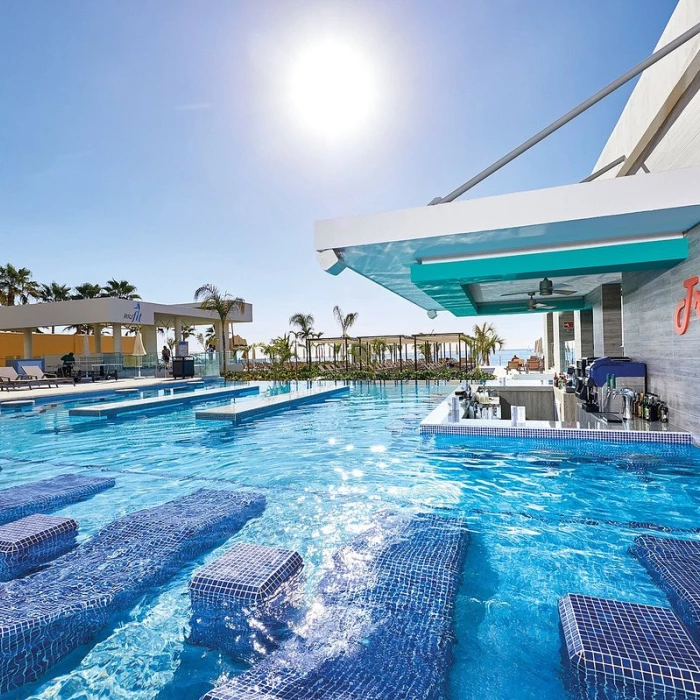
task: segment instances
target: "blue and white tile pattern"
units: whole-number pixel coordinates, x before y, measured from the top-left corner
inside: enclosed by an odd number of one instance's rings
[[[468,533],[462,521],[435,515],[409,516],[392,512],[378,514],[375,525],[335,553],[330,571],[322,577],[315,597],[298,627],[303,632],[281,645],[280,649],[234,680],[217,687],[205,695],[206,700],[242,700],[322,698],[329,700],[440,700],[447,696],[447,678],[454,640],[453,617],[462,564],[468,541]]]
[[[293,592],[303,566],[302,558],[297,552],[247,543],[238,543],[222,556],[196,573],[190,584],[192,613],[190,642],[224,651],[235,658],[252,661],[262,653],[267,653],[276,647],[279,639],[287,633],[286,619],[291,611]]]
[[[0,580],[6,581],[19,576],[67,551],[74,545],[79,524],[73,519],[41,514],[34,514],[13,522],[0,526]]]
[[[23,485],[0,490],[0,524],[8,523],[28,515],[57,509],[69,504],[88,498],[104,490],[115,486],[115,480],[111,478],[85,476],[78,474],[64,474],[55,477]]]
[[[171,577],[187,562],[200,555],[237,531],[251,518],[259,516],[265,508],[265,497],[257,493],[207,490],[203,489],[159,506],[138,511],[119,519],[106,527],[90,540],[56,560],[51,566],[28,577],[0,586],[0,694],[36,679],[78,646],[88,643],[101,629],[108,625],[113,614],[122,612],[147,590]]]
[[[675,539],[644,535],[636,538],[631,551],[647,569],[654,580],[666,594],[672,606],[680,618],[690,629],[696,641],[700,642],[700,541]]]
[[[579,687],[581,697],[611,700],[623,698],[652,698],[663,699],[700,698],[700,653],[686,630],[670,609],[572,594],[559,600],[559,613],[568,659]]]

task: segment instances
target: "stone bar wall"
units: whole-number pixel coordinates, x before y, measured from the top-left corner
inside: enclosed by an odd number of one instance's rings
[[[700,440],[700,319],[693,313],[686,333],[680,336],[675,332],[673,319],[676,307],[685,295],[684,280],[700,275],[700,229],[689,234],[690,252],[688,260],[669,270],[623,273],[622,289],[624,305],[625,353],[633,359],[647,363],[647,387],[649,392],[660,395],[669,405],[671,423],[675,426],[692,432],[696,440]]]
[[[602,284],[585,297],[588,306],[592,307],[593,319],[593,336],[594,356],[603,357],[607,356],[618,357],[624,354],[623,349],[622,315],[621,304],[621,291],[620,284]]]

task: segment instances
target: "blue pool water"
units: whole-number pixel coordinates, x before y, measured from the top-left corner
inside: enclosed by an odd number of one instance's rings
[[[277,414],[239,426],[195,421],[193,406],[108,420],[68,418],[68,410],[75,402],[0,415],[0,487],[5,488],[72,471],[116,478],[116,487],[55,512],[79,520],[81,542],[117,518],[141,508],[157,505],[200,488],[251,486],[265,494],[268,506],[261,518],[253,520],[223,546],[183,567],[178,575],[114,618],[111,625],[92,643],[77,649],[39,681],[3,697],[52,699],[109,698],[199,699],[217,679],[240,673],[245,668],[205,649],[184,643],[190,616],[187,584],[193,572],[240,540],[300,551],[305,561],[306,587],[313,591],[334,551],[372,523],[374,514],[388,507],[407,512],[428,511],[464,517],[472,530],[454,622],[458,642],[450,677],[452,700],[487,698],[565,698],[556,603],[568,591],[666,606],[666,599],[627,550],[636,535],[647,533],[693,538],[700,537],[700,454],[695,448],[669,445],[521,441],[458,436],[421,436],[417,424],[450,389],[444,384],[392,384],[354,386],[348,396]]]

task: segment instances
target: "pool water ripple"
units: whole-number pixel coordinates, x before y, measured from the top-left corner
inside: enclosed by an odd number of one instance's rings
[[[170,700],[197,700],[219,677],[239,674],[244,668],[213,652],[187,645],[189,603],[187,584],[193,571],[241,540],[299,550],[306,562],[306,590],[311,594],[334,550],[371,523],[377,510],[390,507],[416,512],[428,510],[465,517],[473,534],[457,604],[455,661],[451,674],[452,699],[512,698],[564,699],[556,600],[568,591],[655,604],[667,601],[627,550],[636,535],[646,531],[700,537],[700,459],[695,449],[670,445],[614,445],[597,443],[496,440],[481,437],[419,435],[418,424],[448,389],[445,385],[391,384],[353,386],[350,396],[269,416],[237,427],[196,422],[192,406],[111,420],[70,419],[63,404],[19,414],[0,414],[0,486],[4,488],[71,471],[88,470],[116,477],[116,488],[57,512],[79,520],[81,541],[121,515],[186,494],[201,486],[265,489],[269,504],[265,513],[222,546],[186,567],[165,586],[148,594],[91,646],[70,657],[39,682],[7,697],[69,700],[97,697]]]

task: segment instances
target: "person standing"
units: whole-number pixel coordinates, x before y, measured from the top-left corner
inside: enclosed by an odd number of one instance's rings
[[[168,367],[170,362],[171,356],[171,352],[168,346],[164,345],[161,352],[161,356],[164,364],[166,368]]]

